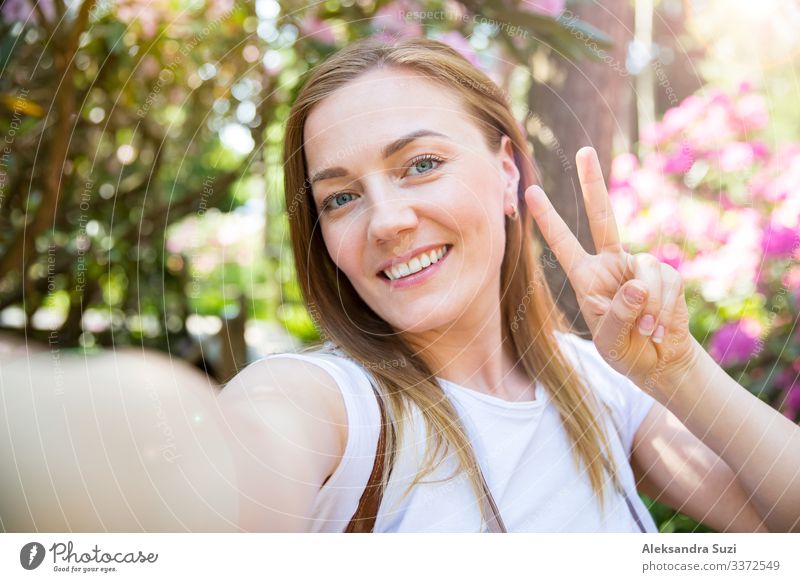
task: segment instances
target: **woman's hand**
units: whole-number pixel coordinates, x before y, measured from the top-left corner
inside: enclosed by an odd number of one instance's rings
[[[614,369],[628,377],[642,388],[653,389],[660,378],[683,374],[697,357],[696,350],[703,350],[690,334],[688,309],[685,301],[683,281],[678,272],[652,255],[644,253],[633,255],[626,252],[621,245],[614,215],[595,150],[589,146],[578,151],[576,158],[578,173],[597,254],[591,255],[587,253],[555,210],[541,188],[532,185],[525,192],[526,202],[545,239],[565,271],[575,291],[580,308],[600,354]]]

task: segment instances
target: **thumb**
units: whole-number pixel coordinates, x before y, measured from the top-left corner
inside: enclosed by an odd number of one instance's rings
[[[621,286],[616,293],[606,314],[600,321],[595,337],[598,348],[603,349],[608,353],[616,352],[621,355],[625,353],[628,347],[631,332],[636,324],[638,318],[645,309],[648,293],[644,283],[635,279],[631,279]]]

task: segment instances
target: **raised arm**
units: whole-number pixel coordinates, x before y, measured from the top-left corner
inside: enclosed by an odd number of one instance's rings
[[[698,343],[692,357],[683,366],[674,368],[652,379],[656,395],[689,430],[702,438],[703,442],[720,456],[734,473],[750,504],[758,511],[769,530],[776,532],[800,532],[800,428],[742,387],[725,372]]]
[[[336,470],[344,450],[347,434],[346,412],[341,393],[330,375],[316,365],[290,358],[273,357],[253,363],[231,380],[217,398],[225,429],[226,438],[234,460],[239,501],[240,527],[248,531],[277,532],[310,532],[313,505],[322,483]]]

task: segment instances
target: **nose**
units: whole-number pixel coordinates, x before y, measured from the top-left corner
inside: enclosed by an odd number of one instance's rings
[[[384,195],[374,196],[369,212],[368,237],[370,241],[378,243],[396,240],[400,237],[413,231],[418,225],[418,217],[411,200],[395,193],[383,191],[391,195]]]

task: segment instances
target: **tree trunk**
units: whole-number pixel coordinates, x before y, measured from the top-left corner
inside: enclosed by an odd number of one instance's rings
[[[555,207],[588,252],[595,252],[575,167],[574,155],[583,146],[592,145],[597,151],[604,174],[608,178],[614,151],[629,148],[634,112],[632,96],[633,79],[625,69],[627,47],[633,32],[633,8],[627,0],[609,0],[601,4],[585,3],[574,8],[577,17],[604,32],[614,40],[614,46],[607,50],[597,49],[598,60],[571,61],[552,51],[545,65],[533,68],[534,80],[529,97],[529,106],[532,112],[534,149],[543,187]],[[545,261],[546,277],[559,305],[577,331],[585,334],[589,331],[582,317],[573,291],[562,268],[546,266],[555,261]]]

